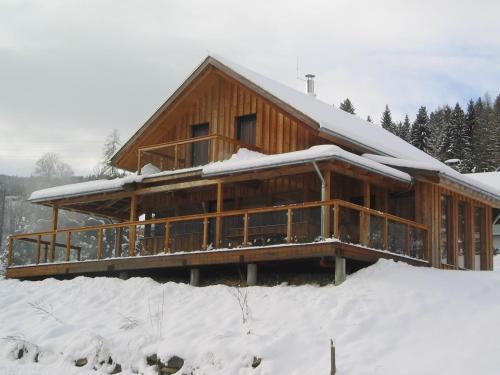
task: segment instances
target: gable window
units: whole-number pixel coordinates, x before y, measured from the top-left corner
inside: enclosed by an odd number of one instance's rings
[[[247,115],[241,116],[236,117],[236,136],[237,140],[247,144],[255,146],[256,144],[256,114]]]

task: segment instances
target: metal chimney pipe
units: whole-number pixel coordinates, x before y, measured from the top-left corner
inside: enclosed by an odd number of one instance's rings
[[[307,85],[306,91],[308,95],[311,95],[315,97],[316,95],[314,91],[314,81],[315,75],[311,74],[305,74]]]

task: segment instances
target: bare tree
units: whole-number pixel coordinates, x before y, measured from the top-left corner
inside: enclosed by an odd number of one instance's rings
[[[38,160],[35,165],[35,169],[33,175],[45,178],[48,180],[59,179],[63,179],[73,177],[74,173],[71,167],[66,163],[61,160],[58,154],[51,152],[47,152]]]

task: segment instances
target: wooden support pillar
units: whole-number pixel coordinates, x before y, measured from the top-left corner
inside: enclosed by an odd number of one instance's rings
[[[192,268],[190,271],[190,285],[193,286],[199,286],[200,282],[200,269],[198,268]]]
[[[117,257],[121,257],[121,253],[122,237],[123,228],[121,227],[117,227],[115,230],[115,243],[114,256]]]
[[[215,244],[214,248],[219,248],[221,243],[222,229],[222,218],[219,216],[216,217],[215,240]],[[217,186],[217,199],[216,206],[217,213],[218,213],[222,212],[223,206],[223,187],[222,183],[218,183]]]
[[[51,219],[52,228],[50,228],[54,231],[57,231],[58,223],[58,207],[53,205],[52,210],[52,221]],[[54,232],[51,237],[50,252],[50,261],[53,262],[55,258],[56,238],[56,233]]]
[[[341,284],[345,281],[346,277],[346,259],[342,257],[336,256],[334,261],[335,263],[335,285],[337,286]]]
[[[129,230],[129,256],[135,256],[135,252],[136,232],[136,226],[134,225],[130,225]],[[130,209],[130,219],[129,217],[130,222],[136,221],[137,219],[137,196],[133,192],[131,196]]]
[[[253,263],[249,263],[248,265],[247,263],[247,286],[253,286],[257,285],[257,264]]]
[[[329,238],[331,235],[331,206],[325,206],[324,208],[325,216],[325,220],[324,224],[325,226],[324,230],[325,234],[325,238]],[[332,174],[330,169],[326,169],[323,173],[323,178],[324,176],[326,186],[325,193],[325,201],[330,201],[331,199],[331,182]]]
[[[486,269],[489,270],[493,270],[493,214],[492,207],[486,207],[486,230],[487,250],[486,248],[487,265]]]

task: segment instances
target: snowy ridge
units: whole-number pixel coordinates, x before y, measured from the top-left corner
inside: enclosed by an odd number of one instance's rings
[[[248,321],[244,324],[234,288],[218,285],[198,288],[170,282],[162,285],[147,278],[133,278],[125,281],[111,278],[78,278],[62,281],[51,279],[36,282],[0,279],[0,338],[16,337],[37,346],[40,352],[37,364],[29,353],[19,360],[15,359],[16,341],[0,340],[0,374],[74,375],[106,373],[105,369],[91,370],[95,357],[109,355],[123,367],[122,375],[130,375],[136,372],[151,375],[157,373],[144,361],[147,354],[158,353],[163,359],[175,354],[185,359],[185,365],[179,373],[239,375],[320,375],[329,373],[330,360],[329,339],[335,339],[338,375],[376,374],[458,374],[497,374],[500,367],[500,327],[496,324],[500,311],[500,272],[459,272],[415,267],[381,259],[377,264],[350,275],[345,283],[338,287],[331,285],[320,287],[314,285],[262,287],[247,287],[249,310]],[[89,357],[89,364],[81,368],[74,367],[74,361],[82,357]],[[250,366],[254,355],[263,358],[260,366],[254,369]]]

